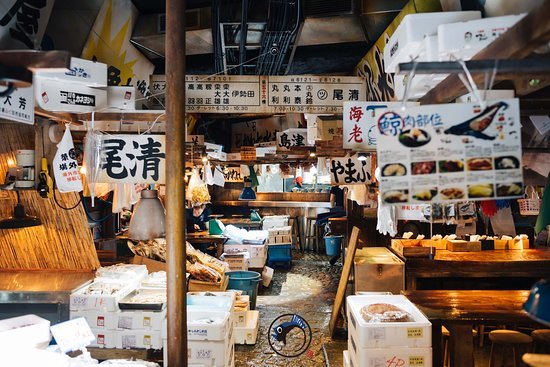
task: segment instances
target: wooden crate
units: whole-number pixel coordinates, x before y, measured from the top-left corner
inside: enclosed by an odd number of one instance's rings
[[[447,244],[447,248],[449,251],[456,252],[474,252],[481,251],[481,241],[476,241],[454,240],[449,240]]]
[[[189,280],[188,289],[189,292],[198,291],[203,291],[222,292],[226,290],[228,285],[229,280],[228,276],[224,276],[219,283],[213,283],[191,279]]]
[[[430,253],[431,254],[435,255],[436,248],[432,247],[426,247],[422,246],[422,240],[395,239],[391,239],[391,248],[399,254],[405,257],[430,257]]]

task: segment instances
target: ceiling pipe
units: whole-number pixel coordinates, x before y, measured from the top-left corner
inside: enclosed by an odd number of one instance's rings
[[[185,110],[185,57],[185,32],[186,28],[185,19],[185,0],[166,0],[166,33],[165,37],[166,51],[166,78],[167,82],[166,95],[166,195],[169,199],[166,203],[167,275],[168,291],[167,295],[168,313],[167,317],[168,335],[168,366],[173,367],[187,367],[187,347],[186,278],[185,211],[183,206],[185,202],[185,188],[183,180],[185,169],[185,143],[186,139]]]

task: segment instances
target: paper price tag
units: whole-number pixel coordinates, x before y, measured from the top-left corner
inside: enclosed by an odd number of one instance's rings
[[[61,350],[65,353],[81,349],[91,344],[96,339],[84,317],[81,317],[51,326],[51,332]]]
[[[383,328],[372,328],[368,330],[368,339],[375,340],[385,340],[386,338],[386,330]]]
[[[208,349],[199,349],[198,351],[197,349],[196,359],[211,359],[212,357],[212,350]]]
[[[118,327],[122,329],[132,329],[133,319],[133,317],[131,316],[120,316],[118,320]]]
[[[123,335],[122,338],[122,348],[125,349],[129,348],[133,348],[137,346],[137,342],[136,335]]]
[[[422,338],[423,336],[423,329],[421,328],[407,328],[407,338],[411,339]]]
[[[409,366],[424,366],[424,357],[422,356],[410,356],[409,359]]]

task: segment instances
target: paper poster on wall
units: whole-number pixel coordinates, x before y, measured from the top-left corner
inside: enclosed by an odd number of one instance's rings
[[[382,202],[387,204],[414,203],[517,198],[523,195],[522,152],[521,146],[519,104],[517,98],[498,101],[490,101],[485,111],[476,103],[429,105],[409,107],[404,111],[397,109],[376,110],[377,128],[377,152],[378,164],[381,169],[380,191]]]
[[[371,161],[369,157],[365,160],[359,160],[357,156],[350,157],[349,156],[341,158],[330,158],[329,169],[331,177],[331,185],[349,185],[368,184],[371,180]]]
[[[376,134],[375,129],[376,123],[375,114],[375,110],[385,108],[391,108],[396,109],[400,107],[402,103],[394,102],[372,102],[359,101],[355,102],[344,102],[343,121],[343,149],[351,149],[359,151],[372,150],[376,150]]]
[[[17,88],[9,95],[0,98],[0,118],[4,118],[10,120],[20,122],[27,124],[34,124],[34,86],[24,88]]]
[[[223,172],[225,178],[225,182],[243,182],[244,177],[243,176],[241,172],[241,168],[239,166],[235,167],[227,167]]]
[[[103,140],[102,151],[102,162],[98,182],[107,183],[158,183],[163,184],[165,181],[165,135],[110,135]]]

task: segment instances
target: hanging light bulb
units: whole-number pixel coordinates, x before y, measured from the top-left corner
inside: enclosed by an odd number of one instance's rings
[[[165,210],[158,196],[158,190],[142,190],[140,200],[136,205],[131,219],[130,221],[128,234],[130,239],[137,240],[150,240],[155,238],[164,237],[165,233]]]
[[[204,156],[202,159],[202,163],[205,164],[208,162],[208,157]]]

